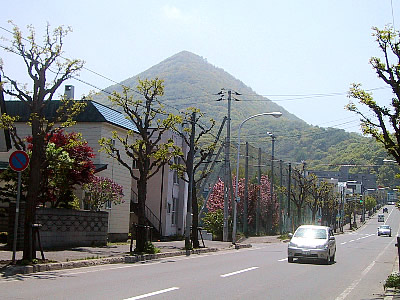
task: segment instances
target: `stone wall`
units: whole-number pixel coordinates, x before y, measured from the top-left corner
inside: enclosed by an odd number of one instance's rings
[[[40,224],[40,238],[43,249],[60,248],[66,248],[82,246],[102,246],[107,244],[108,212],[99,211],[99,212],[65,209],[41,208],[36,210],[36,223]],[[9,229],[8,240],[8,245],[12,247],[15,209],[15,202],[10,207]],[[23,241],[23,229],[24,219],[23,212],[24,210],[22,205],[19,218],[21,222],[19,222],[20,226],[18,233],[18,249],[22,249]]]
[[[7,232],[8,228],[8,207],[0,207],[0,232]]]

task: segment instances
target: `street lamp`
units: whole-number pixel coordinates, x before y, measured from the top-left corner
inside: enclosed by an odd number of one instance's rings
[[[272,144],[271,155],[271,170],[270,197],[270,203],[268,206],[267,226],[267,230],[268,234],[270,234],[272,230],[272,214],[271,209],[273,201],[273,195],[274,169],[274,145],[276,137],[273,133],[269,132],[266,133],[271,137]],[[281,218],[281,214],[279,214],[279,222],[281,222]],[[280,224],[280,231],[281,229],[281,223]]]
[[[240,136],[242,125],[249,120],[260,116],[266,115],[270,115],[276,118],[278,118],[283,115],[282,114],[281,112],[267,112],[258,114],[249,117],[240,123],[238,131],[237,153],[237,158],[236,179],[235,187],[234,204],[234,215],[232,237],[232,243],[235,244],[236,242],[236,235],[237,211],[238,193],[239,170],[240,148]]]

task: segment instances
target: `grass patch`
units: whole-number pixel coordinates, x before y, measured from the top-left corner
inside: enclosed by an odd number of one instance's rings
[[[91,256],[83,258],[70,259],[72,260],[68,259],[66,260],[67,262],[69,261],[73,261],[86,260],[90,260],[99,259],[103,258],[101,257],[97,255],[98,256]]]
[[[111,246],[124,245],[130,245],[130,241],[125,241],[127,242],[107,242],[107,246]]]
[[[283,240],[291,239],[290,238],[288,234],[289,233],[285,233],[283,234],[279,236],[278,235],[278,239]]]

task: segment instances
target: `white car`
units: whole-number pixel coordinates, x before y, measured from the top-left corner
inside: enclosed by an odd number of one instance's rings
[[[391,227],[388,225],[380,225],[377,232],[378,236],[385,235],[386,235],[390,237],[391,237]]]
[[[336,240],[330,227],[313,225],[303,225],[297,228],[288,245],[288,262],[291,263],[296,259],[302,259],[321,260],[327,264],[335,261],[336,247]]]

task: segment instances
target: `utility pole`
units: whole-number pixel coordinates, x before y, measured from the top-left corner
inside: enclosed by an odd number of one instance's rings
[[[229,198],[229,190],[230,182],[229,184],[230,176],[230,134],[231,112],[231,89],[228,92],[228,106],[227,129],[227,135],[225,141],[225,161],[224,184],[224,211],[223,234],[223,241],[228,241],[229,230],[228,225],[228,218],[229,212],[228,208]]]
[[[288,209],[287,215],[288,219],[289,231],[290,233],[291,223],[291,201],[290,197],[291,191],[291,164],[289,161],[288,168],[288,194],[287,201],[288,199],[287,211]]]
[[[273,202],[273,197],[274,177],[274,146],[275,140],[276,138],[274,134],[270,133],[269,134],[271,137],[272,144],[271,157],[271,174],[270,181],[271,179],[270,186],[270,202],[268,203],[267,222],[267,232],[268,234],[272,234],[272,222],[273,216],[272,212]]]
[[[228,240],[229,231],[228,224],[228,214],[229,216],[228,204],[229,194],[228,196],[229,190],[229,182],[228,184],[229,179],[229,175],[228,173],[230,168],[229,167],[229,145],[227,148],[228,142],[228,137],[226,137],[225,140],[225,154],[224,175],[224,200],[223,229],[223,241],[227,242]]]
[[[282,236],[283,232],[283,223],[282,216],[283,206],[282,195],[282,191],[280,191],[279,194],[279,223],[280,233]],[[283,161],[281,160],[279,160],[280,172],[280,187],[282,187],[283,181],[283,176],[282,165]]]
[[[225,141],[225,162],[224,166],[225,170],[224,175],[224,213],[223,236],[223,241],[228,241],[229,230],[228,225],[228,216],[229,212],[228,208],[229,196],[229,188],[232,184],[230,170],[230,151],[231,119],[231,111],[232,91],[228,90],[228,105],[227,128],[227,135]],[[218,93],[222,97],[216,101],[224,100],[223,96],[224,94],[224,88]],[[234,92],[235,95],[240,95],[240,93]],[[234,98],[235,102],[240,100]],[[233,205],[234,199],[232,199],[232,207]],[[233,194],[233,191],[230,192]]]
[[[248,234],[248,173],[249,159],[248,161],[249,155],[249,145],[247,141],[246,143],[246,147],[245,166],[245,179],[244,196],[244,200],[243,207],[244,205],[243,214],[243,231],[245,236],[249,235]]]
[[[191,121],[191,129],[190,142],[188,156],[188,167],[187,174],[189,178],[188,192],[187,209],[186,221],[185,242],[185,247],[187,255],[190,254],[190,249],[192,248],[191,243],[190,237],[192,218],[192,193],[194,181],[193,174],[194,147],[195,129],[196,112],[193,111]]]
[[[261,148],[259,148],[258,155],[258,185],[259,185],[257,201],[256,210],[256,235],[259,235],[260,219],[260,204],[261,192],[260,188],[261,182]]]

